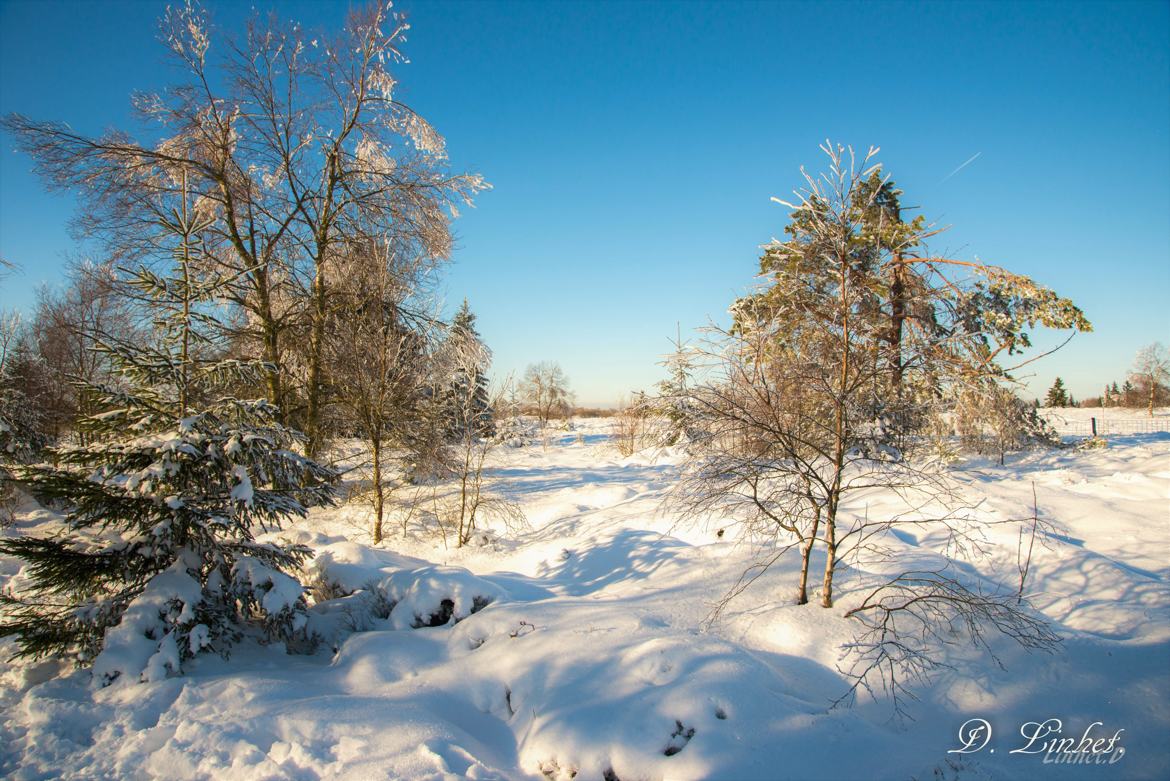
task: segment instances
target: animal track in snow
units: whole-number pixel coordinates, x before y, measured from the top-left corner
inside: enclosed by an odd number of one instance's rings
[[[671,735],[668,744],[662,753],[666,756],[672,756],[683,750],[683,749],[695,735],[695,727],[685,727],[681,721],[676,720],[676,729]]]

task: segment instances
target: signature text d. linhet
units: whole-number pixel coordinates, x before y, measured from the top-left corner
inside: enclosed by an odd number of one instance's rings
[[[1040,755],[1044,764],[1115,764],[1125,755],[1125,748],[1119,744],[1124,729],[1118,729],[1111,733],[1103,730],[1104,722],[1096,721],[1087,726],[1079,737],[1064,737],[1064,724],[1060,718],[1050,718],[1042,722],[1025,722],[1018,730],[1026,742],[1021,746],[1010,750],[1009,754]],[[991,724],[986,719],[974,718],[965,722],[959,729],[959,748],[948,750],[949,754],[971,754],[981,751],[989,746],[993,732]],[[989,752],[994,753],[995,749],[990,747]]]

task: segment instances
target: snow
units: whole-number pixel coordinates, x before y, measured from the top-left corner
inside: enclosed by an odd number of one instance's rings
[[[1004,670],[963,641],[946,650],[949,665],[909,705],[913,722],[892,722],[888,700],[860,698],[854,706],[830,706],[847,688],[842,649],[859,627],[843,614],[891,564],[846,568],[834,609],[791,605],[795,559],[780,561],[711,621],[712,611],[761,552],[724,517],[683,524],[667,500],[685,452],[679,448],[622,458],[608,441],[609,420],[589,420],[532,446],[498,449],[488,471],[489,490],[520,507],[529,524],[522,532],[493,528],[477,547],[449,548],[425,529],[427,514],[388,519],[389,537],[380,548],[370,545],[370,509],[355,503],[318,511],[277,535],[315,549],[304,580],[318,597],[307,622],[321,642],[313,654],[288,654],[283,645],[242,641],[227,661],[209,653],[183,663],[183,676],[170,675],[175,647],[143,637],[139,614],[188,595],[178,570],[159,575],[108,639],[94,673],[143,670],[144,683],[94,688],[90,674],[53,663],[13,662],[0,670],[0,775],[17,779],[53,777],[207,779],[577,779],[930,778],[963,779],[1166,778],[1170,770],[1170,525],[1170,434],[1109,435],[1107,446],[1009,455],[1006,467],[982,458],[954,465],[954,476],[988,521],[1030,517],[1034,484],[1040,516],[1053,525],[1036,545],[1027,593],[1064,639],[1056,654],[1028,654],[1010,643],[992,641]],[[1114,765],[1067,766],[1008,750],[1026,744],[1018,729],[1055,716],[1077,740],[1091,723],[1108,738],[1119,728],[1125,753]],[[989,558],[954,558],[950,565],[973,582],[1015,589],[1018,524],[1003,524],[988,531]],[[266,610],[294,605],[300,588],[252,559],[242,559],[236,575],[264,588]],[[925,566],[946,562],[940,538],[913,528],[884,541],[902,560]],[[957,755],[959,725],[983,717],[994,726],[993,752]],[[854,499],[850,512],[892,512],[898,500],[877,491]],[[54,522],[49,512],[27,506],[12,534]],[[19,562],[0,558],[0,583],[21,581]]]
[[[237,481],[231,491],[230,497],[232,501],[241,503],[247,506],[251,506],[254,496],[253,485],[245,467],[241,465],[235,465],[232,470],[233,476]]]
[[[303,587],[296,579],[269,566],[260,560],[247,556],[239,556],[233,565],[233,576],[236,580],[245,582],[250,586],[250,590],[262,593],[261,606],[266,613],[273,615],[295,608],[303,593]]]
[[[171,631],[159,638],[155,636],[163,624],[162,616],[177,611],[179,623],[189,621],[194,617],[192,607],[202,600],[201,586],[188,572],[189,562],[181,555],[172,566],[152,578],[143,591],[126,609],[119,624],[107,630],[103,650],[94,658],[93,677],[94,685],[103,686],[116,682],[157,681],[165,679],[170,672],[177,672],[180,668],[179,648]]]

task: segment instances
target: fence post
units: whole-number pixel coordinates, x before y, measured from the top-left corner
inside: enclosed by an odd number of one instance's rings
[[[1097,422],[1096,417],[1091,417],[1092,436],[1095,437],[1097,436]]]

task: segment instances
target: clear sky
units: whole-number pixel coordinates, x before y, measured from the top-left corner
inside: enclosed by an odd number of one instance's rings
[[[782,233],[787,210],[769,201],[799,184],[799,167],[820,168],[825,137],[857,147],[880,146],[887,169],[927,219],[953,226],[932,248],[1025,272],[1078,302],[1096,328],[1030,369],[1032,391],[1043,391],[1059,373],[1077,397],[1096,395],[1105,380],[1122,379],[1138,347],[1170,335],[1170,2],[949,3],[405,2],[398,5],[412,19],[400,95],[447,136],[453,166],[481,172],[495,187],[456,223],[460,244],[444,283],[451,310],[467,295],[501,372],[543,359],[560,361],[582,403],[606,403],[662,377],[658,362],[680,324],[684,335],[710,318],[723,318],[729,302],[752,284],[761,244]],[[0,0],[0,110],[68,122],[85,133],[131,127],[128,95],[170,81],[154,31],[165,2]],[[55,280],[64,257],[76,249],[65,224],[76,206],[70,196],[46,194],[6,136],[0,156],[0,256],[23,265],[23,273],[0,283],[0,307],[27,307],[37,285]],[[347,3],[284,2],[279,11],[309,27],[337,27]],[[220,25],[237,28],[253,3],[213,1],[207,4]]]

